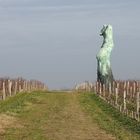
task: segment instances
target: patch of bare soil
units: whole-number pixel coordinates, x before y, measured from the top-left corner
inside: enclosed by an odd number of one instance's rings
[[[13,127],[16,127],[16,123],[17,121],[15,117],[4,114],[0,114],[0,135],[3,135],[5,133],[6,129],[7,128],[8,128],[13,125],[15,126]],[[18,126],[18,125],[17,124],[17,126]]]
[[[68,98],[68,102],[65,108],[62,112],[57,113],[52,116],[50,116],[49,120],[46,125],[46,136],[51,140],[115,140],[115,138],[109,134],[108,134],[103,130],[95,123],[92,120],[88,115],[83,112],[79,103],[77,99],[75,94],[70,94]]]

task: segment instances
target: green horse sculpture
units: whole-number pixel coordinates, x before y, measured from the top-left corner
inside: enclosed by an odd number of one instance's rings
[[[103,43],[99,52],[96,57],[97,59],[97,81],[100,82],[102,83],[100,84],[104,84],[108,87],[111,82],[112,85],[113,80],[114,80],[111,67],[110,60],[111,53],[114,46],[113,39],[113,30],[111,25],[104,25],[102,29],[101,28],[101,32],[100,35],[103,36]]]

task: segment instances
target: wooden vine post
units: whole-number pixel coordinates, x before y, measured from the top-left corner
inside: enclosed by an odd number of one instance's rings
[[[117,86],[115,90],[115,106],[118,107],[118,95],[119,83],[117,83]]]
[[[15,96],[17,92],[17,81],[15,81],[14,93]]]
[[[2,86],[2,90],[3,96],[2,94],[2,99],[5,100],[6,98],[5,86],[5,82],[3,80]]]
[[[140,117],[139,119],[140,115],[140,93],[139,86],[139,82],[137,82],[137,93],[136,102],[137,108],[136,112],[137,116],[137,120],[140,121]]]
[[[124,83],[124,87],[123,100],[123,106],[124,108],[123,109],[125,113],[126,109],[126,82]]]
[[[12,90],[11,92],[12,84],[12,83],[9,79],[8,82],[8,88],[9,96],[12,96]]]

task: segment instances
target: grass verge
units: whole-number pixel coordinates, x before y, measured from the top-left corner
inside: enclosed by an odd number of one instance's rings
[[[32,93],[21,93],[16,95],[12,97],[7,98],[5,101],[0,101],[0,113],[11,112],[16,113],[20,113],[20,112],[25,105],[26,102],[34,102],[36,98],[34,98],[41,95],[35,92]]]
[[[97,95],[93,94],[86,93],[80,95],[80,102],[83,107],[84,111],[86,111],[86,113],[90,114],[94,121],[95,121],[99,124],[101,128],[105,130],[109,133],[111,133],[116,136],[117,139],[122,140],[140,140],[140,123],[130,118],[129,118],[122,114],[114,108],[98,97]]]
[[[34,92],[32,93],[21,93],[16,95],[16,96],[8,98],[4,101],[0,101],[0,115],[1,117],[6,116],[7,118],[8,119],[4,118],[3,123],[9,121],[11,125],[3,124],[8,126],[2,126],[2,128],[3,132],[0,131],[0,140],[24,140],[22,139],[29,140],[47,140],[46,133],[46,122],[53,116],[63,110],[64,107],[66,102],[65,96],[57,94],[49,93]],[[11,120],[12,121],[14,122],[12,124]],[[1,129],[1,124],[0,127]]]

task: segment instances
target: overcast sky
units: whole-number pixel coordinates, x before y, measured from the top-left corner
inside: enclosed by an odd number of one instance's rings
[[[21,76],[28,79],[38,79],[46,83],[51,88],[68,88],[72,87],[77,83],[87,80],[93,82],[96,80],[96,55],[100,48],[102,43],[102,37],[98,35],[103,24],[112,24],[114,33],[114,39],[115,47],[112,53],[111,60],[114,77],[117,79],[140,79],[140,0],[105,0],[107,1],[99,0],[0,0],[0,73],[0,77],[6,76],[15,77]]]

